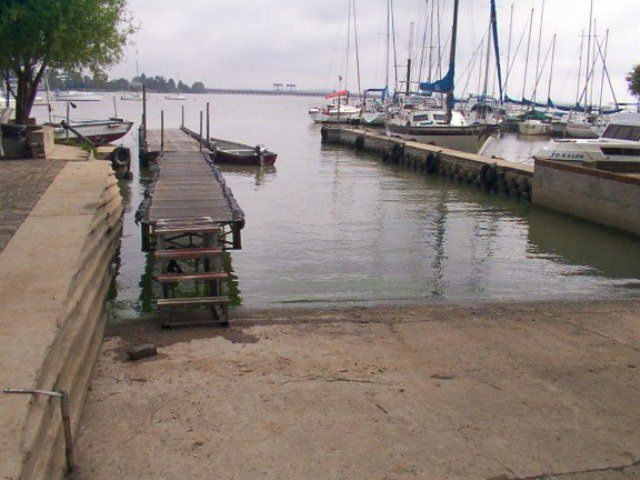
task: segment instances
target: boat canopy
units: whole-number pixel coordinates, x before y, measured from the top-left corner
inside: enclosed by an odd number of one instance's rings
[[[338,91],[331,93],[324,98],[326,99],[330,99],[335,98],[341,96],[347,96],[349,95],[349,91],[347,90],[342,90]]]
[[[367,89],[363,92],[366,94],[367,93],[381,93],[381,96],[382,100],[386,99],[389,95],[388,87],[384,87],[386,88],[373,88]]]

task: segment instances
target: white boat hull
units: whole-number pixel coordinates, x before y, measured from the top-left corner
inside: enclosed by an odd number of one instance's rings
[[[332,112],[328,113],[323,111],[315,111],[311,110],[309,114],[312,120],[316,123],[351,123],[355,121],[359,120],[359,113],[343,112],[339,114],[336,112]]]
[[[387,116],[386,112],[363,112],[361,117],[364,124],[374,126],[384,126],[385,122],[386,122]]]
[[[565,129],[565,133],[567,137],[571,138],[582,139],[594,139],[599,138],[603,130],[603,129],[593,125],[574,125],[568,124]]]
[[[415,131],[401,132],[396,128],[387,130],[387,135],[396,138],[439,146],[444,148],[476,154],[480,152],[484,149],[486,144],[492,137],[489,129],[470,127],[457,127],[458,133],[444,133],[444,127],[442,134],[438,134],[437,131],[423,134]]]

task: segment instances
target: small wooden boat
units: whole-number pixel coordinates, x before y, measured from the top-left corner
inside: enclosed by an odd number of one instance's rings
[[[243,144],[215,138],[210,138],[210,145],[211,157],[215,162],[224,163],[246,165],[273,165],[277,159],[277,154],[266,149],[264,146],[260,145],[253,147]]]

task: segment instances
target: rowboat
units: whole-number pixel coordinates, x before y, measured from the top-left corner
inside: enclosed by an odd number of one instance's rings
[[[248,145],[215,138],[211,138],[209,145],[211,157],[215,162],[245,165],[273,165],[277,159],[277,154],[266,149],[263,145],[259,145],[252,147]]]

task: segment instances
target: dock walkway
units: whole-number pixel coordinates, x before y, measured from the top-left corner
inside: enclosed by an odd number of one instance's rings
[[[135,218],[142,223],[142,247],[144,251],[154,251],[156,272],[155,279],[162,288],[157,303],[161,323],[166,326],[209,323],[213,322],[228,326],[228,308],[230,301],[225,294],[228,273],[224,271],[221,257],[226,249],[241,249],[240,231],[244,226],[244,214],[236,202],[219,169],[210,158],[208,149],[202,149],[201,143],[180,130],[150,130],[141,140],[141,158],[151,158],[153,176]],[[203,307],[207,315],[202,319]]]

